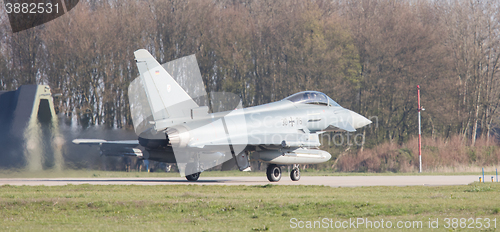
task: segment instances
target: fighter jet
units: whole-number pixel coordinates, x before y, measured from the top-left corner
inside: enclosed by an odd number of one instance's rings
[[[129,101],[135,131],[139,140],[125,141],[111,141],[91,139],[74,139],[73,144],[99,145],[103,155],[112,156],[135,156],[139,158],[168,163],[177,163],[180,174],[190,181],[197,181],[201,172],[218,165],[222,165],[222,170],[229,170],[236,165],[242,172],[250,169],[249,154],[252,158],[268,164],[266,175],[270,182],[280,181],[282,174],[281,166],[292,165],[290,179],[297,182],[300,178],[299,164],[317,164],[330,160],[331,156],[327,151],[320,150],[320,134],[327,132],[353,132],[371,123],[368,119],[352,111],[342,107],[325,94],[317,91],[305,91],[294,94],[279,101],[257,106],[242,108],[241,101],[232,101],[228,95],[213,93],[208,99],[205,92],[193,95],[193,89],[198,90],[204,87],[187,87],[184,81],[176,81],[171,74],[183,69],[186,76],[199,76],[199,71],[194,54],[167,72],[166,65],[161,66],[147,50],[141,49],[134,52],[136,62],[140,75],[129,85]],[[221,111],[213,109],[217,106],[225,106],[231,110]],[[185,64],[189,61],[197,67]],[[205,104],[199,98],[205,98]]]

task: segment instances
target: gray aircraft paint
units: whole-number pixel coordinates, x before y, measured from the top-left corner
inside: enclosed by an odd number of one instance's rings
[[[322,93],[314,91],[305,91],[276,102],[242,109],[240,98],[233,94],[223,93],[210,93],[210,102],[206,101],[206,93],[200,90],[203,85],[195,57],[189,56],[161,66],[146,50],[141,49],[135,52],[136,60],[141,75],[129,85],[129,101],[136,134],[145,142],[142,158],[159,160],[161,156],[174,156],[182,176],[194,174],[221,164],[224,170],[235,164],[242,170],[249,168],[248,151],[254,151],[261,161],[276,164],[304,164],[325,162],[331,158],[330,153],[317,149],[320,145],[319,134],[329,131],[353,131],[371,123],[368,119],[354,112],[344,108]],[[126,151],[131,155],[137,154],[136,150],[129,150],[138,143],[128,142]],[[121,145],[117,142],[99,141],[101,145],[106,144]],[[82,144],[92,144],[93,140],[76,140]],[[176,75],[176,79],[163,67],[167,67]],[[198,98],[198,103],[192,99]]]

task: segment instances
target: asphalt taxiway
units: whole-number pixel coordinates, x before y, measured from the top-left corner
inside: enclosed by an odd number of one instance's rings
[[[20,186],[24,185],[31,186],[58,186],[71,184],[74,185],[82,184],[105,185],[186,185],[190,184],[201,185],[264,185],[268,184],[285,185],[321,185],[335,187],[385,186],[433,186],[456,185],[466,185],[478,180],[478,176],[469,175],[431,176],[424,175],[420,176],[302,176],[299,181],[291,181],[288,176],[283,176],[279,182],[269,182],[265,176],[259,177],[205,177],[201,176],[199,180],[195,182],[188,181],[181,177],[171,178],[173,177],[165,178],[0,178],[0,185],[11,185]]]

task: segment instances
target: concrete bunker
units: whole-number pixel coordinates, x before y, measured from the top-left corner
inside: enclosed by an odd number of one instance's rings
[[[25,169],[29,171],[37,171],[48,169],[61,170],[63,165],[62,148],[64,141],[59,131],[57,117],[55,113],[51,91],[49,86],[45,85],[24,85],[13,91],[0,91],[0,168],[4,168]]]

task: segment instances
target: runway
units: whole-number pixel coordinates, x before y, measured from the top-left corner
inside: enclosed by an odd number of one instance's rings
[[[269,182],[265,176],[259,177],[201,177],[197,182],[191,182],[181,177],[171,178],[0,178],[0,185],[11,185],[20,186],[24,185],[31,186],[61,186],[70,184],[75,185],[83,184],[102,185],[188,185],[192,184],[197,185],[265,185],[269,184],[282,185],[321,185],[335,187],[385,186],[433,186],[456,185],[466,185],[478,180],[478,176],[454,176],[449,176],[304,176],[298,181],[291,181],[289,177],[285,176],[278,182]]]

